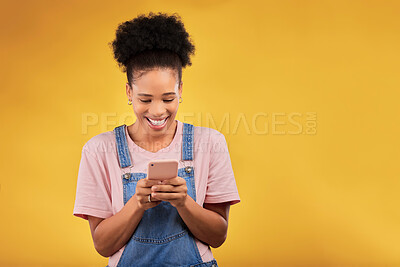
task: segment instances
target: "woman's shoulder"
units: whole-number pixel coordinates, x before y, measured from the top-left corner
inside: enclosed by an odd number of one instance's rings
[[[116,143],[115,136],[112,130],[110,131],[103,132],[92,137],[84,144],[83,148],[85,151],[85,149],[93,153],[100,152],[106,152],[114,148]]]
[[[223,133],[213,128],[200,126],[194,126],[194,137],[195,151],[201,154],[206,155],[211,155],[211,158],[221,160],[229,154],[228,145],[227,141]],[[207,152],[205,154],[202,152]]]
[[[195,142],[198,141],[205,141],[209,143],[210,144],[225,142],[225,138],[224,134],[215,129],[209,127],[199,126],[194,126],[194,136]]]

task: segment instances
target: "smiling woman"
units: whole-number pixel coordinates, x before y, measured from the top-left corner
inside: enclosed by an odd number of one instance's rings
[[[129,135],[136,143],[140,143],[143,148],[151,151],[156,152],[154,146],[160,148],[168,146],[171,142],[175,133],[177,123],[175,120],[179,105],[179,99],[182,93],[182,81],[179,87],[176,74],[171,70],[165,69],[152,70],[145,74],[131,87],[129,83],[126,84],[126,92],[129,100],[133,105],[133,109],[137,119],[135,124],[128,126]]]
[[[190,55],[194,54],[194,47],[178,15],[171,15],[151,13],[147,16],[143,15],[119,25],[115,39],[111,44],[115,58],[127,75],[126,90],[128,104],[132,105],[137,120],[131,125],[120,125],[112,131],[105,132],[93,137],[84,145],[79,170],[74,210],[73,215],[88,220],[95,248],[101,256],[110,257],[108,266],[196,266],[201,267],[218,266],[210,248],[222,246],[227,236],[229,210],[231,205],[240,202],[229,154],[224,136],[215,129],[194,126],[175,119],[180,104],[183,89],[182,68],[191,65]],[[147,178],[147,163],[158,159],[166,159],[178,161],[178,177],[164,180]]]

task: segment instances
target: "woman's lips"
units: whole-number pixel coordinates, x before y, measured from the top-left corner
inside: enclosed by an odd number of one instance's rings
[[[162,129],[166,124],[169,117],[169,116],[161,120],[154,120],[147,117],[145,117],[150,127],[150,128],[155,129]]]

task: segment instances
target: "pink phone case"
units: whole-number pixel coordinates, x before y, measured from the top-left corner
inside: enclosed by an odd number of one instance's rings
[[[176,160],[164,159],[166,160],[156,160],[149,162],[148,167],[148,178],[154,180],[163,180],[172,178],[177,177],[178,171],[178,161]]]

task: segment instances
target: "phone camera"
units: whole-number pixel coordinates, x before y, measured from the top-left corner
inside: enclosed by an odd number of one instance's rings
[[[154,164],[151,164],[151,166],[154,166]]]

